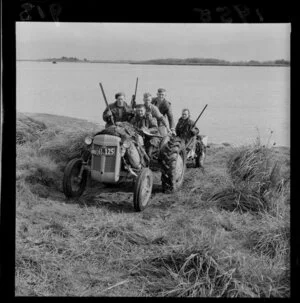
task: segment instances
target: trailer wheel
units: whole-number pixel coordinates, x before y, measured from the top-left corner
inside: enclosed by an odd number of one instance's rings
[[[198,148],[196,149],[197,157],[195,159],[195,165],[197,168],[201,168],[204,167],[204,162],[206,155],[206,148],[204,144],[201,144],[199,141],[198,145],[199,144]]]
[[[86,187],[87,179],[87,172],[85,169],[82,173],[82,177],[80,178],[79,179],[79,175],[82,165],[82,159],[80,158],[76,158],[69,161],[69,162],[66,167],[64,172],[63,183],[63,191],[66,197],[69,198],[73,198],[81,196],[84,191]]]
[[[140,211],[144,210],[147,206],[152,192],[153,180],[153,176],[152,171],[148,168],[143,168],[139,174],[136,180],[134,187],[134,198],[133,196],[134,209],[139,212]]]

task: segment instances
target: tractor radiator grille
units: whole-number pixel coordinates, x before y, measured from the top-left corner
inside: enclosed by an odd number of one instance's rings
[[[106,157],[105,162],[105,172],[113,172],[115,171],[116,157],[114,156],[112,157]]]
[[[93,155],[93,165],[92,169],[100,172],[103,168],[101,166],[101,158],[104,157],[105,161],[104,162],[104,173],[106,172],[110,173],[115,172],[116,162],[116,155],[112,156],[100,156]],[[96,144],[95,147],[97,146]]]
[[[93,154],[93,165],[92,169],[95,170],[100,171],[101,169],[101,157],[99,156],[94,156]]]

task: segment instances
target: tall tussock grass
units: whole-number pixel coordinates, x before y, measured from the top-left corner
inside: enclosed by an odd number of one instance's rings
[[[248,212],[254,216],[254,223],[250,225],[245,225],[241,232],[244,236],[244,243],[247,248],[259,258],[264,256],[276,264],[280,264],[281,268],[288,268],[286,260],[290,253],[290,218],[289,213],[290,207],[289,203],[290,199],[290,182],[289,169],[283,161],[278,160],[273,149],[262,145],[259,142],[253,145],[240,148],[234,149],[227,163],[227,170],[230,181],[230,186],[225,186],[211,196],[211,200],[220,208],[229,211],[233,211]],[[278,296],[284,296],[289,287],[288,285],[279,285],[276,277],[272,282],[274,289],[272,293],[278,292]],[[263,287],[258,287],[258,289],[263,289]]]
[[[22,144],[26,142],[32,142],[40,138],[42,133],[48,127],[42,122],[34,119],[28,116],[21,113],[17,114],[16,136],[16,140],[17,144]]]
[[[167,244],[149,252],[147,256],[128,262],[130,276],[142,283],[143,292],[149,296],[174,297],[281,297],[286,295],[287,284],[280,285],[282,270],[286,266],[282,257],[277,256],[277,260],[272,266],[268,255],[263,255],[257,251],[258,247],[254,248],[254,243],[250,243],[249,251],[241,251],[234,245],[239,244],[230,237],[231,232],[218,229],[213,229],[208,225],[203,226],[200,222],[194,219],[190,226],[181,227],[186,231],[176,236],[170,233],[165,236],[168,240]],[[247,234],[246,232],[237,230],[233,233]],[[174,224],[168,225],[168,229],[175,229]],[[254,231],[249,229],[247,235]],[[176,223],[178,230],[180,223]],[[257,264],[257,268],[250,264]],[[182,240],[187,237],[187,241]]]
[[[49,197],[49,192],[47,188],[51,187],[57,190],[61,190],[61,183],[63,171],[65,166],[70,159],[80,156],[85,149],[84,137],[94,134],[94,129],[90,126],[85,129],[80,129],[76,128],[64,130],[56,126],[48,127],[42,122],[18,112],[17,121],[17,169],[16,173],[17,181],[24,180],[31,191],[41,197]]]
[[[207,228],[199,224],[197,220],[180,219],[181,215],[175,215],[174,219],[167,223],[164,229],[166,233],[164,237],[167,241],[164,246],[158,246],[155,250],[151,250],[144,257],[130,261],[128,269],[129,274],[140,282],[143,286],[145,293],[151,296],[174,297],[235,297],[237,294],[234,276],[235,268],[234,261],[229,262],[220,256],[224,245],[217,240],[221,240],[221,234],[213,236],[214,232]]]
[[[50,156],[46,155],[39,155],[38,151],[36,147],[32,146],[32,144],[27,142],[23,145],[17,145],[17,158],[16,165],[17,163],[16,178],[17,192],[26,186],[28,190],[40,197],[49,197],[49,189],[60,190],[61,184],[62,173],[59,169],[59,166],[53,160]],[[26,194],[22,200],[25,201]]]
[[[253,212],[257,212],[262,211],[269,208],[268,201],[264,199],[264,197],[250,188],[246,187],[238,188],[233,187],[231,188],[226,188],[212,196],[211,199],[216,201],[219,208],[224,209],[230,211]]]
[[[84,142],[84,137],[93,135],[93,132],[85,130],[80,131],[70,131],[62,133],[56,136],[51,140],[42,144],[39,150],[40,153],[50,155],[55,161],[60,162],[67,162],[71,159],[80,156],[82,152],[86,150],[86,146]]]
[[[247,244],[254,252],[268,256],[270,258],[285,258],[290,252],[290,229],[289,218],[283,218],[278,216],[274,216],[266,212],[262,213],[259,221],[257,221],[257,224],[247,228]]]
[[[79,128],[76,126],[64,129],[60,127],[56,126],[47,127],[43,122],[32,118],[21,113],[18,113],[17,122],[17,145],[26,145],[30,144],[38,153],[38,155],[49,155],[54,161],[64,163],[75,157],[79,157],[85,149],[84,137],[91,136],[96,133],[99,127],[87,125],[86,128]]]
[[[267,278],[263,276],[269,270],[261,266],[264,261],[259,259],[260,266],[257,269],[252,266],[252,274],[249,273],[248,262],[253,262],[253,258],[247,254],[241,255],[218,249],[210,243],[201,243],[201,245],[187,246],[179,248],[174,247],[170,247],[166,250],[139,261],[134,262],[130,271],[130,275],[134,277],[142,283],[144,291],[150,296],[169,297],[224,297],[228,298],[239,297],[281,297],[286,295],[287,285],[279,285],[283,277],[277,277],[271,272]],[[266,279],[265,283],[262,279]]]
[[[191,247],[186,249],[177,250],[162,254],[156,257],[148,258],[143,260],[131,270],[131,275],[136,276],[143,281],[149,294],[157,296],[192,297],[211,297],[234,296],[234,288],[232,278],[233,271],[224,271],[217,262],[217,258],[212,255],[207,246],[201,249]]]
[[[288,198],[289,191],[288,190],[289,183],[288,178],[281,174],[281,167],[279,162],[275,160],[271,148],[266,147],[258,143],[248,146],[244,146],[233,150],[231,155],[227,163],[227,170],[229,178],[231,181],[231,186],[226,187],[211,196],[210,200],[216,201],[217,205],[221,208],[231,211],[236,210],[253,212],[270,211],[274,205],[274,197],[279,197],[283,191],[286,193],[285,197]]]
[[[79,129],[74,126],[73,130],[68,129],[67,131],[57,126],[48,127],[45,123],[18,112],[17,118],[16,151],[17,149],[16,170],[16,174],[17,206],[29,209],[40,203],[39,198],[46,198],[62,191],[62,185],[63,171],[68,161],[72,158],[79,156],[84,149],[84,137],[91,134],[92,129],[90,126],[85,129]]]
[[[253,267],[251,275],[247,274],[245,275],[247,283],[242,283],[242,289],[246,289],[250,296],[271,297],[284,297],[289,296],[289,282],[288,269],[289,263],[287,260],[290,254],[290,218],[289,214],[290,206],[290,183],[289,168],[286,162],[282,161],[276,157],[276,151],[272,148],[264,146],[257,142],[256,144],[239,148],[235,148],[232,152],[227,163],[228,184],[220,189],[210,197],[210,201],[213,201],[217,207],[229,211],[246,212],[253,216],[253,223],[248,225],[244,225],[240,232],[244,238],[243,242],[245,248],[249,249],[253,255],[255,260],[260,260],[262,267],[258,268]],[[250,288],[243,288],[247,284]]]

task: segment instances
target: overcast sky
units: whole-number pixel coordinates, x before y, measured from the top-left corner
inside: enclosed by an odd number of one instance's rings
[[[196,24],[148,23],[52,23],[40,22],[18,22],[16,25],[17,59],[37,59],[61,56],[105,60],[138,60],[162,58],[188,58],[193,57],[222,59],[231,61],[248,60],[256,60],[260,61],[280,59],[290,60],[290,34],[291,28],[290,24],[249,24],[245,23],[237,24],[207,24],[200,23]]]

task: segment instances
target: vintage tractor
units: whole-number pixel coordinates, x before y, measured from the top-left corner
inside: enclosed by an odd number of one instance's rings
[[[179,138],[169,135],[163,136],[157,135],[159,142],[149,157],[145,151],[144,140],[151,140],[154,135],[145,132],[141,133],[130,124],[126,122],[117,122],[116,124],[104,129],[93,136],[85,138],[86,148],[82,153],[81,157],[73,159],[66,166],[63,179],[63,192],[67,198],[73,198],[81,196],[85,189],[89,177],[94,180],[107,184],[115,184],[124,179],[133,179],[134,183],[133,194],[133,203],[135,211],[141,211],[147,207],[152,192],[153,180],[152,170],[161,170],[161,175],[162,187],[164,192],[170,192],[175,191],[181,187],[186,167],[185,163],[186,159],[184,146]]]

